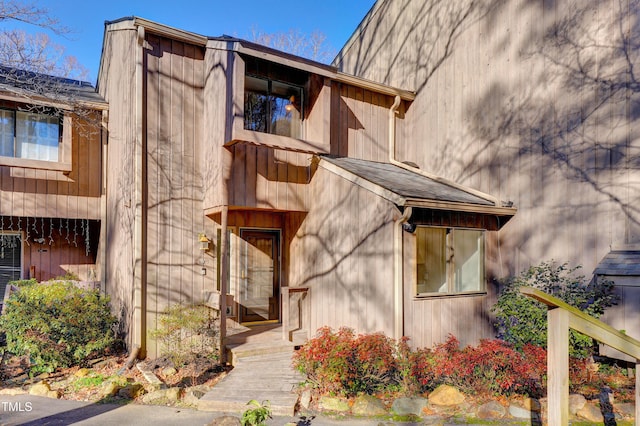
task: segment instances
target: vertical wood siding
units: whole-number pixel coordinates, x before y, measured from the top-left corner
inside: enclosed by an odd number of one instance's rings
[[[203,89],[204,53],[203,48],[149,34],[147,38],[150,48],[146,50],[146,66],[145,71],[147,100],[146,109],[148,198],[147,203],[147,329],[155,329],[158,317],[169,305],[204,302],[206,296],[205,291],[213,291],[215,272],[201,275],[202,262],[212,271],[215,264],[214,259],[200,251],[197,238],[200,232],[206,232],[211,239],[214,235],[212,225],[206,224],[203,212],[203,160],[195,155],[206,151],[206,147],[198,147],[203,141]],[[150,340],[148,345],[150,354],[158,353],[154,342]]]
[[[345,72],[418,92],[416,100],[407,106],[406,114],[398,119],[398,160],[411,160],[427,171],[514,202],[519,212],[498,234],[489,236],[487,255],[488,280],[514,274],[544,260],[568,261],[573,265],[582,265],[588,275],[613,246],[640,243],[640,184],[637,161],[640,143],[637,108],[640,96],[632,76],[639,59],[638,43],[638,4],[637,0],[585,2],[510,1],[506,2],[452,2],[380,0],[339,56],[338,65]],[[429,334],[419,338],[426,346],[443,340],[442,332],[465,333],[464,324],[455,322],[456,314],[461,318],[470,313],[490,324],[488,309],[495,295],[491,292],[484,303],[476,298],[458,298],[412,301],[407,296],[409,327],[420,337],[416,324],[423,324]],[[470,318],[467,327],[477,327]]]
[[[133,323],[134,309],[134,269],[136,260],[134,255],[133,244],[135,224],[134,212],[136,203],[140,201],[135,199],[135,153],[136,128],[135,113],[136,99],[135,64],[137,41],[137,31],[130,29],[120,31],[107,26],[98,89],[100,94],[109,102],[108,141],[106,173],[107,185],[106,208],[106,240],[104,241],[106,254],[106,291],[111,297],[112,308],[120,321],[120,331],[125,337],[130,348],[133,330],[137,325]]]
[[[311,322],[309,331],[313,334],[318,328],[324,326],[339,327],[345,325],[352,327],[357,332],[384,332],[389,335],[393,334],[393,272],[393,220],[398,211],[392,204],[320,167],[312,180],[310,191],[314,201],[291,242],[289,279],[291,287],[309,287],[309,293]]]

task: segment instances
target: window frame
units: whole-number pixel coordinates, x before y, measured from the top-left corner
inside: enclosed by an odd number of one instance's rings
[[[306,95],[304,86],[268,76],[269,75],[262,75],[246,72],[244,76],[243,105],[242,128],[247,131],[255,132],[263,134],[300,139],[304,139],[304,129],[305,99]],[[290,134],[281,134],[273,132],[270,126],[273,114],[269,104],[267,110],[266,124],[267,130],[265,131],[253,129],[247,126],[247,117],[246,98],[248,92],[259,93],[247,89],[247,78],[257,79],[266,82],[267,88],[266,98],[273,97],[279,99],[287,99],[274,94],[273,87],[274,83],[281,85],[288,86],[295,90],[300,94],[300,98],[296,104],[299,105],[297,132],[290,132]],[[293,120],[289,122],[293,125]]]
[[[413,261],[413,298],[420,299],[438,297],[447,297],[481,295],[487,294],[486,265],[486,229],[445,226],[417,225],[414,234]],[[417,232],[419,228],[436,229],[445,230],[444,252],[442,256],[444,263],[444,273],[446,280],[447,292],[418,292],[418,252],[419,248]],[[455,272],[456,270],[455,257],[452,258],[453,263],[447,261],[447,257],[453,252],[452,248],[455,243],[454,233],[461,231],[467,231],[480,232],[482,240],[478,280],[479,288],[475,290],[463,291],[455,291]]]
[[[4,156],[0,155],[0,166],[16,167],[20,168],[37,169],[67,172],[72,171],[72,160],[71,156],[72,148],[72,120],[69,114],[63,109],[58,109],[59,117],[58,156],[57,161]],[[38,111],[33,111],[28,107],[11,107],[2,105],[0,110],[13,112],[13,127],[14,151],[16,147],[16,136],[18,124],[17,116],[19,112],[43,115],[56,115],[54,114],[48,114]],[[55,110],[55,107],[51,107],[44,105],[34,105],[33,108],[41,108],[46,111],[47,109]]]

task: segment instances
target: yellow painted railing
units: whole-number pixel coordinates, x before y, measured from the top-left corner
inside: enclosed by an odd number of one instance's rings
[[[524,287],[519,290],[525,295],[541,302],[548,306],[548,344],[547,367],[548,424],[552,426],[566,426],[569,421],[569,375],[568,371],[569,357],[569,329],[571,328],[600,342],[616,349],[636,359],[635,414],[635,425],[640,424],[640,342],[620,332],[603,322],[580,311],[557,298],[530,287]]]

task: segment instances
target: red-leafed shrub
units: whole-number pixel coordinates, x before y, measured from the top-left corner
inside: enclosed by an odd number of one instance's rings
[[[294,365],[319,392],[349,395],[390,391],[408,394],[428,393],[441,384],[449,384],[471,393],[487,393],[506,396],[518,394],[540,397],[546,393],[546,349],[526,343],[519,351],[511,344],[501,340],[482,340],[479,345],[460,348],[459,340],[450,335],[445,342],[430,349],[411,349],[406,337],[397,342],[381,334],[355,335],[351,329],[343,328],[336,332],[327,327],[319,330],[317,336],[302,347],[294,356]],[[586,360],[570,358],[570,376],[572,389],[585,389],[588,384],[602,384],[602,378]]]

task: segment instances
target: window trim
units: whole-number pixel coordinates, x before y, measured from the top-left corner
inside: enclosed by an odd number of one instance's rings
[[[53,161],[30,159],[4,156],[0,156],[0,166],[4,166],[22,168],[48,170],[66,172],[72,171],[72,118],[66,111],[61,110],[62,117],[61,120],[62,131],[59,138],[58,155],[58,161]],[[3,107],[0,109],[16,112],[22,111],[20,108],[11,108]],[[15,137],[16,116],[14,113],[14,139]]]
[[[473,228],[446,226],[418,225],[414,234],[412,273],[413,280],[412,287],[413,298],[419,300],[431,298],[452,297],[468,296],[487,295],[486,264],[486,229],[478,228]],[[448,291],[446,292],[431,292],[419,293],[418,290],[417,257],[418,251],[417,228],[424,228],[467,231],[478,231],[482,233],[482,270],[480,278],[481,288],[477,290],[454,292]],[[449,291],[453,287],[453,271],[450,271],[448,266],[445,265],[445,274],[447,278],[447,286]],[[447,235],[445,245],[445,251],[449,250],[449,238]]]
[[[287,137],[297,139],[304,139],[305,130],[305,114],[306,90],[305,86],[288,82],[280,79],[272,78],[267,75],[257,75],[259,74],[245,72],[244,77],[242,97],[243,101],[242,126],[243,130],[260,134],[266,134],[281,137]],[[299,136],[283,135],[269,131],[264,132],[247,128],[246,117],[246,103],[245,99],[248,91],[246,85],[246,81],[247,77],[263,80],[267,82],[267,96],[273,96],[272,91],[273,83],[283,84],[299,90],[300,95],[299,128]],[[267,117],[267,122],[270,122],[272,112],[269,108],[269,117]]]

